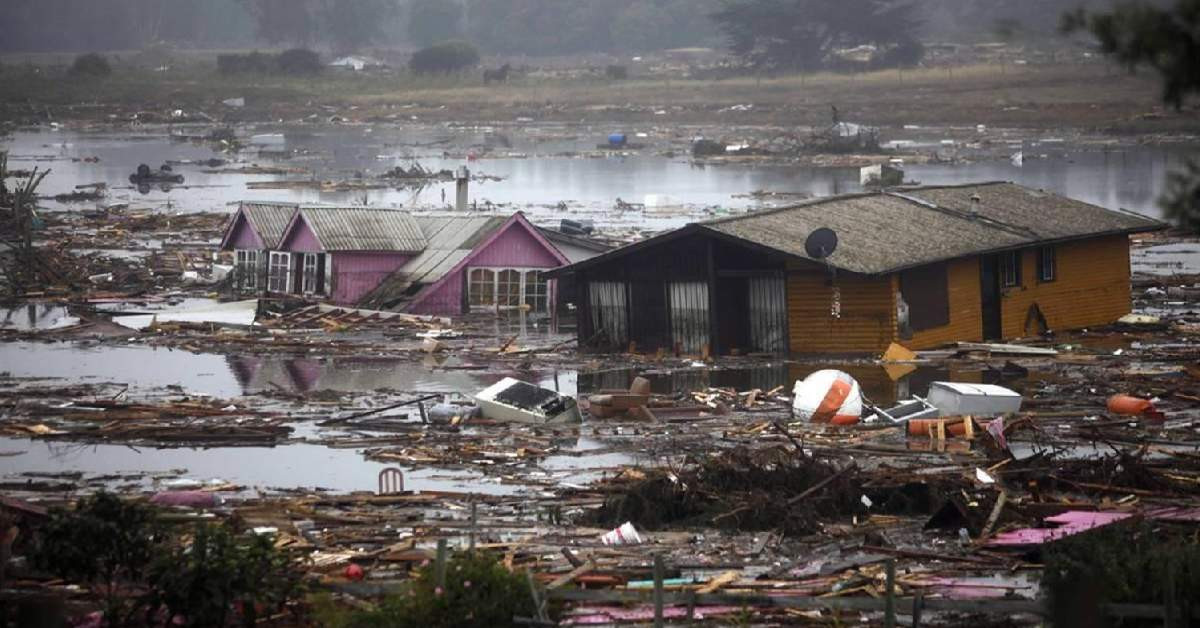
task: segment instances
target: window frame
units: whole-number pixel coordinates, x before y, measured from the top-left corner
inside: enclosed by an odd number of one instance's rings
[[[475,311],[498,310],[515,310],[527,306],[534,312],[550,312],[551,296],[550,279],[541,277],[548,269],[543,268],[496,266],[467,267],[466,284],[468,309]]]
[[[1057,254],[1056,247],[1052,245],[1047,245],[1038,248],[1038,269],[1037,274],[1039,283],[1050,283],[1054,282],[1058,279],[1057,266]]]
[[[241,289],[246,290],[253,290],[258,288],[258,277],[259,251],[252,249],[239,249],[235,251],[235,265],[238,275],[238,284]]]
[[[290,292],[292,280],[292,254],[289,252],[271,251],[269,255],[268,274],[268,281],[267,286],[268,292],[280,294],[286,294]],[[284,260],[282,264],[275,263],[280,259]],[[276,272],[280,268],[283,272]]]
[[[301,273],[302,279],[302,292],[306,295],[316,294],[318,285],[318,254],[314,253],[304,253],[302,260],[302,269]]]
[[[1018,288],[1022,286],[1022,262],[1023,258],[1022,251],[1011,251],[1000,254],[997,266],[997,272],[1001,289],[1014,288]]]

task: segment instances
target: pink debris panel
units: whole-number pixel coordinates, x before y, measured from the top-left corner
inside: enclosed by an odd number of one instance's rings
[[[1068,511],[1045,519],[1045,523],[1060,524],[1052,528],[1026,528],[998,534],[986,544],[990,546],[1014,546],[1037,545],[1063,538],[1089,530],[1109,525],[1135,516],[1136,513],[1110,512]],[[1200,521],[1200,508],[1163,508],[1146,511],[1141,515],[1151,519],[1171,521]]]

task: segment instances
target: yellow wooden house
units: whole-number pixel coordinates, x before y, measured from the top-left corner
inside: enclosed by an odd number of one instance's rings
[[[996,341],[1114,322],[1131,310],[1129,235],[1166,228],[1163,223],[1137,214],[1112,210],[1016,184],[1000,182],[954,186],[911,187],[819,199],[791,206],[689,225],[552,272],[575,275],[580,345],[597,350],[651,352],[661,349],[680,354],[819,353],[852,354],[880,353],[893,341],[918,350],[956,341]],[[811,234],[821,228],[833,230],[838,242],[832,254],[818,260],[804,246]]]

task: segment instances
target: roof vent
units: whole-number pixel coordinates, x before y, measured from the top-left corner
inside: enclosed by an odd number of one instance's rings
[[[979,213],[979,209],[982,198],[977,194],[972,194],[970,198],[971,202],[969,213],[973,216],[977,216]]]

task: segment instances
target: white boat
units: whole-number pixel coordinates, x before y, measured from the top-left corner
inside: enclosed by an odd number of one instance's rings
[[[582,419],[576,400],[553,391],[511,378],[504,379],[478,393],[474,398],[485,418],[500,421],[540,424],[561,424],[580,423]]]

